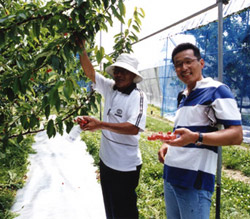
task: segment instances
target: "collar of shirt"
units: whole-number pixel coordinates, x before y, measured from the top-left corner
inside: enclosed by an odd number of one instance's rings
[[[135,83],[133,83],[123,91],[120,92],[128,95],[130,95],[131,92],[137,87]],[[117,86],[115,84],[113,88],[115,90],[117,90]]]

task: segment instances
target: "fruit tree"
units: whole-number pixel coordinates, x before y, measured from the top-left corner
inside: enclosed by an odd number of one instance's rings
[[[78,115],[87,114],[96,109],[95,100],[99,97],[92,92],[87,92],[85,88],[79,86],[78,82],[86,79],[80,67],[79,59],[75,58],[81,51],[77,45],[76,40],[86,40],[85,45],[91,60],[99,65],[105,61],[105,65],[111,64],[114,58],[122,52],[131,52],[133,43],[138,40],[136,35],[140,30],[141,20],[144,16],[143,9],[135,8],[132,18],[125,21],[126,9],[123,0],[76,0],[46,1],[0,0],[0,82],[0,127],[1,145],[0,149],[4,151],[10,144],[18,144],[29,134],[33,134],[46,129],[48,137],[53,137],[58,133],[63,134],[64,128],[68,133],[74,125],[73,118]],[[114,53],[110,55],[105,54],[104,48],[96,46],[95,42],[96,34],[100,31],[107,31],[116,19],[124,24],[125,30],[114,37]]]

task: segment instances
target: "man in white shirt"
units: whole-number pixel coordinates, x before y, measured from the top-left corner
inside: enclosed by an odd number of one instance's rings
[[[137,70],[138,62],[131,54],[124,53],[119,56],[114,64],[106,68],[106,72],[110,74],[113,79],[109,79],[98,73],[94,69],[84,48],[83,53],[80,57],[80,61],[83,69],[86,75],[94,84],[94,89],[104,96],[105,101],[103,121],[87,116],[82,117],[89,122],[81,129],[91,131],[102,130],[102,134],[100,150],[100,171],[101,183],[106,213],[107,218],[138,218],[137,197],[135,190],[138,184],[142,161],[138,143],[139,144],[140,132],[145,130],[147,104],[146,95],[135,85],[143,79]]]

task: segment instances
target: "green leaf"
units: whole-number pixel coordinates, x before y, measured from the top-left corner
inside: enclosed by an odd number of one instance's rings
[[[54,125],[54,121],[51,119],[50,119],[47,126],[47,134],[50,139],[51,137],[56,135],[56,131]]]
[[[69,133],[72,128],[74,125],[75,124],[71,121],[65,121],[66,127],[66,132]]]
[[[5,40],[5,35],[4,31],[0,31],[0,48],[1,48],[3,44],[4,46]]]
[[[73,84],[71,79],[70,81],[69,77],[66,81],[65,85],[63,89],[64,94],[67,99],[70,99],[71,94],[72,96],[73,90]]]
[[[6,16],[5,18],[0,19],[0,23],[2,23],[6,21],[7,20],[9,20],[17,16],[15,15],[8,15],[10,16]]]
[[[22,115],[20,118],[21,123],[23,128],[26,129],[30,128],[29,127],[29,124],[27,118],[27,116],[26,115]]]
[[[77,5],[79,6],[85,1],[82,0],[76,0]]]
[[[59,70],[60,62],[59,58],[55,55],[52,55],[51,58],[51,64],[53,68],[54,69]]]
[[[71,45],[68,41],[68,44],[67,42],[63,48],[64,54],[67,59],[68,60],[72,60],[73,57],[71,53],[71,48],[70,50],[71,46]]]
[[[26,71],[23,75],[21,82],[22,87],[23,86],[26,86],[24,85],[25,83],[25,82],[29,80],[31,76],[31,72],[30,71]]]
[[[143,9],[144,8],[140,8],[141,13],[139,13],[142,18],[146,17],[145,16],[145,13]]]
[[[23,136],[22,133],[20,133],[17,138],[17,142],[19,143],[23,140]]]
[[[49,101],[48,96],[44,96],[42,100],[42,108],[46,107],[49,103]]]
[[[128,21],[128,29],[130,27],[132,22],[132,18],[131,17]]]
[[[39,39],[40,33],[40,23],[38,22],[33,22],[33,35],[38,39]]]
[[[63,135],[63,125],[62,120],[59,116],[58,118],[57,116],[56,121],[58,128],[60,134]]]
[[[45,108],[45,115],[48,120],[50,113],[50,105],[47,105]]]
[[[58,94],[58,98],[56,98],[56,100],[55,107],[58,113],[60,112],[61,103],[59,95]]]
[[[37,119],[35,115],[33,113],[30,118],[30,127],[31,129],[34,128],[34,127],[37,123]]]
[[[9,100],[12,101],[14,100],[15,96],[13,90],[10,88],[6,88],[5,90],[5,94],[6,93]]]
[[[118,7],[122,16],[124,16],[126,13],[126,8],[124,4],[123,5],[123,0],[119,0]]]
[[[135,25],[132,25],[133,28],[138,32],[140,32],[139,28]]]
[[[105,10],[106,9],[107,9],[109,5],[109,0],[103,0]]]
[[[117,11],[116,9],[112,4],[111,9],[112,11],[116,18],[117,16],[118,20],[124,24],[125,23],[123,18]]]
[[[37,59],[35,67],[38,68],[43,65],[44,61],[46,60],[46,56],[42,56],[44,57],[40,57]]]
[[[27,18],[25,14],[21,12],[21,14],[20,12],[17,16],[17,18],[19,18],[23,19],[23,20]]]
[[[63,83],[59,82],[55,85],[55,86],[49,93],[49,102],[51,106],[55,106],[56,109],[59,113],[60,107],[60,97],[58,91],[58,87]]]
[[[103,59],[105,52],[104,48],[102,47],[101,46],[100,50],[97,51],[96,56],[96,57],[98,64],[100,64],[102,59]]]

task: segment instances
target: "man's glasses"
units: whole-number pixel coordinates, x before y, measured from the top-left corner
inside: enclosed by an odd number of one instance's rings
[[[115,67],[113,73],[115,74],[122,73],[120,74],[125,74],[129,72],[128,70],[121,68]]]
[[[196,58],[193,59],[189,58],[187,59],[182,60],[184,61],[178,61],[175,63],[174,64],[175,69],[178,69],[182,68],[183,64],[186,66],[188,66],[188,67],[192,65],[192,64],[195,60],[199,60]]]

